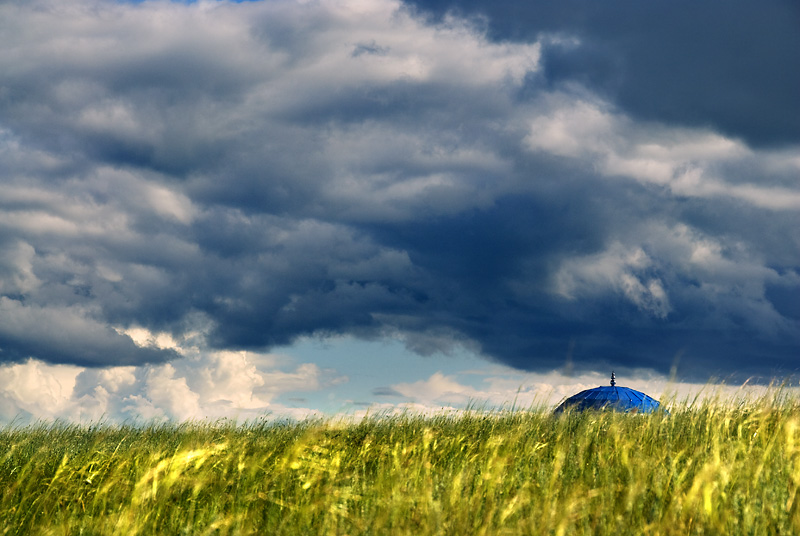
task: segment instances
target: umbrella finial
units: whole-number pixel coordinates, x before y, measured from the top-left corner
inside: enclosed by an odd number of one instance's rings
[[[615,381],[615,375],[614,371],[612,371],[611,376],[611,386],[615,386],[616,382]]]

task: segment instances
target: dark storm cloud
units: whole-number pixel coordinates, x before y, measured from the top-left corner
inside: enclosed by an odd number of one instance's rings
[[[595,7],[584,6],[585,19],[550,9],[527,34],[493,11],[488,28],[515,41],[491,41],[478,22],[445,17],[436,23],[390,0],[363,2],[144,3],[121,5],[97,0],[0,5],[0,245],[0,359],[16,361],[31,356],[53,362],[99,366],[164,361],[176,353],[133,343],[131,328],[170,333],[177,344],[227,349],[261,349],[290,343],[300,336],[349,334],[364,338],[402,337],[409,348],[424,355],[466,344],[499,361],[532,371],[559,368],[570,348],[575,369],[644,367],[667,373],[678,355],[684,377],[794,373],[800,320],[793,296],[800,290],[800,244],[795,232],[800,202],[796,179],[800,166],[790,126],[761,134],[754,123],[737,130],[705,110],[695,120],[634,105],[652,81],[620,43],[647,33],[599,27]],[[712,83],[678,72],[700,109]],[[772,34],[752,46],[755,55],[772,47]],[[661,48],[690,46],[662,39]],[[630,20],[646,17],[637,7]]]
[[[0,297],[0,309],[3,321],[0,331],[0,348],[3,361],[21,361],[32,356],[54,363],[70,363],[86,366],[106,365],[110,362],[120,365],[135,365],[144,362],[168,361],[179,356],[176,352],[157,348],[137,347],[132,339],[71,310],[54,307],[41,308],[34,306],[29,306],[6,297]]]
[[[726,3],[660,0],[644,2],[597,2],[590,0],[569,0],[561,2],[533,2],[465,0],[407,0],[409,4],[441,17],[450,11],[470,16],[482,15],[494,39],[530,40],[547,33],[555,39],[544,50],[542,79],[549,85],[579,83],[610,98],[628,112],[643,119],[672,122],[701,127],[711,126],[728,135],[742,138],[755,145],[784,145],[800,143],[800,102],[796,97],[800,84],[800,5],[790,0],[773,0],[757,3],[741,0]]]

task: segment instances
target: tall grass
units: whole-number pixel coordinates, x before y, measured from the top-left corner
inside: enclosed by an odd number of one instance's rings
[[[800,534],[800,404],[780,390],[759,399],[675,404],[670,415],[633,416],[609,412],[572,413],[556,418],[546,410],[482,412],[445,416],[380,416],[352,423],[323,420],[296,423],[267,421],[239,426],[226,422],[144,426],[44,424],[0,429],[0,526],[5,534],[617,534]]]

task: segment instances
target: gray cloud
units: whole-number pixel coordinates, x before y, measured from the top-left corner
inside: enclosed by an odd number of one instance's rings
[[[389,397],[403,397],[403,395],[392,387],[378,387],[373,389],[372,393],[374,396]]]
[[[201,343],[215,349],[266,349],[306,335],[351,334],[362,338],[403,337],[410,349],[425,354],[469,344],[490,358],[532,371],[560,366],[573,339],[575,367],[647,367],[666,372],[679,352],[685,376],[794,373],[800,320],[792,295],[800,291],[800,246],[795,231],[800,198],[795,179],[800,168],[792,121],[769,131],[751,115],[741,119],[708,108],[705,83],[678,72],[694,96],[685,107],[667,101],[662,114],[638,104],[652,82],[615,40],[592,24],[574,24],[554,12],[529,34],[516,33],[498,11],[486,25],[449,16],[433,21],[392,0],[367,2],[146,3],[135,5],[99,1],[41,2],[0,4],[0,269],[1,359],[15,362],[30,356],[52,362],[98,366],[163,362],[178,355],[171,350],[136,343],[125,333],[133,326],[170,334],[179,345]],[[625,73],[621,83],[598,79],[592,53]],[[759,55],[773,47],[772,36],[754,46]]]
[[[151,347],[137,347],[132,339],[126,335],[118,333],[102,323],[93,320],[79,310],[51,306],[42,308],[0,296],[0,316],[2,327],[0,331],[0,347],[4,361],[19,361],[31,356],[58,363],[72,363],[85,366],[94,366],[110,364],[129,365],[144,362],[166,361],[178,357],[177,352]]]
[[[636,117],[702,127],[713,126],[720,131],[758,146],[789,145],[800,142],[800,108],[795,95],[800,83],[800,71],[794,67],[800,63],[800,6],[790,0],[771,0],[757,4],[743,0],[730,1],[723,7],[713,2],[673,1],[660,0],[632,5],[627,2],[594,2],[590,0],[569,0],[558,3],[466,0],[406,0],[409,4],[438,19],[451,12],[473,17],[480,16],[493,39],[526,41],[544,35],[552,39],[543,52],[543,82],[550,87],[577,84],[588,87],[614,102]]]

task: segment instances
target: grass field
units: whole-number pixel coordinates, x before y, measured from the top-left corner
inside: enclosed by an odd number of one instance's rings
[[[5,534],[541,534],[800,534],[800,403],[778,389],[757,400],[710,401],[672,404],[672,415],[631,416],[607,412],[551,416],[547,410],[476,411],[447,416],[382,416],[351,423],[327,420],[296,423],[264,422],[238,426],[227,422],[136,426],[101,425],[82,427],[60,423],[0,429],[0,526]]]

